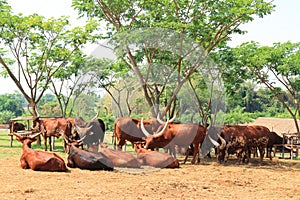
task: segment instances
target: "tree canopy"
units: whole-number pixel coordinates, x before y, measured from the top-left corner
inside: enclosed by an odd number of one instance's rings
[[[256,0],[235,0],[215,1],[211,0],[201,1],[187,1],[183,0],[169,1],[147,1],[143,0],[135,1],[89,0],[85,1],[79,0],[73,0],[73,7],[78,10],[81,16],[85,15],[91,18],[95,18],[102,22],[105,26],[103,34],[114,41],[114,46],[119,53],[119,59],[126,63],[137,76],[139,85],[150,108],[153,116],[157,115],[163,92],[167,88],[171,88],[172,92],[167,99],[164,112],[165,113],[170,110],[175,103],[178,94],[182,86],[190,79],[192,74],[197,73],[201,73],[201,68],[207,68],[205,63],[209,53],[225,45],[230,40],[233,33],[242,34],[244,31],[240,29],[240,25],[252,21],[254,16],[262,17],[272,12],[274,6],[270,1]],[[158,84],[156,79],[160,79]]]

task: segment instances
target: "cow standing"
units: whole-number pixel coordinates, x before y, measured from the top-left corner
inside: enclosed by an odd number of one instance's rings
[[[53,151],[54,147],[54,141],[52,141],[51,137],[55,137],[58,138],[61,136],[70,138],[72,135],[72,124],[68,119],[64,118],[43,118],[39,117],[34,120],[34,124],[36,124],[35,128],[33,129],[37,129],[40,130],[44,139],[44,150],[47,151],[47,138],[49,138],[49,145],[50,151]],[[66,145],[64,142],[64,147],[66,151]]]
[[[100,142],[104,142],[105,130],[105,125],[103,121],[103,120],[97,118],[98,114],[94,117],[94,118],[89,121],[82,127],[81,127],[76,124],[75,125],[75,129],[79,136],[79,138],[85,138],[82,140],[84,145],[87,145],[87,149],[90,151],[98,152]]]
[[[32,136],[21,136],[17,134],[13,134],[17,137],[17,140],[21,142],[23,146],[22,147],[22,154],[20,159],[21,167],[24,169],[29,169],[29,168],[36,171],[48,171],[55,172],[53,171],[63,172],[67,171],[67,169],[64,160],[60,157],[54,153],[45,152],[31,149],[31,143],[35,141],[36,141],[36,137],[41,133],[39,133]]]
[[[175,151],[175,145],[187,148],[192,143],[194,148],[193,157],[191,163],[194,164],[196,160],[196,156],[198,155],[197,163],[201,162],[200,161],[200,145],[204,140],[207,130],[204,126],[196,124],[168,124],[168,120],[165,124],[158,128],[157,132],[153,134],[149,134],[143,125],[143,121],[141,121],[143,133],[148,137],[144,138],[145,144],[145,148],[149,149],[160,148],[165,148],[168,144],[174,153]],[[189,153],[187,151],[184,163],[186,162]],[[175,153],[174,156],[175,158]]]
[[[235,126],[231,126],[213,127],[209,130],[209,134],[215,134],[216,131],[218,131],[219,138],[218,142],[212,141],[217,147],[217,158],[219,162],[227,161],[230,154],[237,154],[237,162],[239,163],[243,160],[250,164],[251,164],[250,157],[252,150],[258,148],[260,155],[260,163],[262,163],[266,148],[269,140],[270,130],[263,126],[241,126],[237,125]]]
[[[141,120],[136,119],[136,118],[127,117],[123,117],[118,119],[114,122],[114,145],[116,150],[116,138],[118,141],[118,150],[122,150],[122,147],[126,144],[126,140],[132,143],[132,147],[135,142],[141,142],[145,141],[141,138],[147,137],[146,136],[141,129]],[[158,114],[157,118],[153,118],[146,120],[142,121],[144,122],[144,126],[147,131],[151,133],[155,132],[164,122],[161,121]],[[175,117],[171,119],[170,118],[169,123],[172,123],[175,119]]]

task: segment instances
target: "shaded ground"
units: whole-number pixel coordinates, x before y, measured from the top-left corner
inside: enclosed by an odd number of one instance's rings
[[[273,161],[266,160],[262,166],[258,166],[255,162],[252,166],[242,165],[236,165],[231,161],[225,165],[219,165],[213,160],[204,159],[200,165],[193,165],[187,164],[178,169],[158,169],[148,168],[138,171],[134,170],[118,169],[112,172],[104,171],[91,171],[76,169],[72,169],[67,173],[36,172],[31,170],[24,170],[19,167],[19,156],[3,157],[0,160],[0,171],[1,183],[0,187],[1,199],[86,199],[196,199],[300,199],[300,161],[281,160],[277,159]],[[65,160],[66,154],[60,154]]]

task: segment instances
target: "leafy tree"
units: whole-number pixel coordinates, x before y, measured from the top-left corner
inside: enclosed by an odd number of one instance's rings
[[[70,23],[67,17],[54,18],[46,19],[42,16],[35,14],[24,16],[22,14],[14,15],[5,0],[5,6],[0,8],[5,11],[0,13],[0,39],[1,49],[0,56],[0,63],[4,70],[4,76],[9,76],[14,82],[31,107],[33,116],[37,116],[36,106],[48,88],[51,80],[60,68],[69,66],[71,57],[76,53],[78,54],[83,45],[90,41],[93,41],[100,37],[99,34],[95,35],[95,31],[98,27],[98,23],[92,20],[88,21],[84,27],[78,27],[70,28]]]
[[[262,17],[270,13],[273,9],[272,3],[268,1],[258,0],[234,0],[216,1],[212,0],[200,1],[187,1],[183,0],[169,1],[160,1],[156,0],[152,1],[138,0],[140,1],[118,0],[89,0],[85,1],[79,0],[73,0],[73,7],[76,8],[81,16],[85,15],[97,18],[106,25],[105,33],[107,37],[115,39],[113,44],[118,48],[119,58],[127,64],[135,74],[139,81],[139,85],[154,117],[159,111],[159,105],[165,89],[170,87],[172,92],[167,100],[163,115],[173,106],[182,87],[199,68],[203,67],[203,62],[208,58],[207,55],[230,40],[230,36],[234,33],[242,34],[244,31],[240,29],[240,25],[251,21],[255,15]]]
[[[24,106],[24,99],[21,94],[17,93],[13,93],[15,94],[6,94],[0,95],[0,122],[3,123],[9,123],[9,120],[12,118],[18,117],[23,115],[24,113],[23,104]]]
[[[282,104],[284,107],[290,114],[294,120],[297,131],[299,133],[299,126],[296,119],[300,117],[300,43],[293,43],[289,42],[281,43],[274,43],[273,46],[261,46],[255,42],[243,43],[241,46],[234,48],[229,54],[233,57],[232,62],[227,63],[231,69],[237,69],[253,75],[257,81],[265,85]],[[293,102],[289,102],[291,98]]]

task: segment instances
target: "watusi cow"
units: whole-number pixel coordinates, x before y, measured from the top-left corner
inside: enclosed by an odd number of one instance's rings
[[[258,148],[260,155],[260,163],[262,163],[266,148],[269,140],[270,130],[263,126],[241,126],[237,125],[235,126],[231,126],[211,127],[208,134],[214,134],[214,132],[218,132],[219,138],[218,142],[211,140],[217,147],[217,158],[219,162],[227,161],[230,154],[237,154],[237,162],[239,163],[243,160],[250,164],[251,164],[250,157],[251,151],[256,148]],[[218,143],[221,142],[221,145]]]
[[[273,152],[275,157],[276,148],[275,150],[274,148],[274,153],[273,150],[274,145],[279,145],[283,144],[283,137],[279,136],[276,132],[271,131],[269,136],[269,140],[267,146],[267,150],[266,157],[270,158],[272,161],[272,152]],[[286,140],[285,143],[287,142]]]
[[[66,137],[65,139],[66,141],[69,146],[68,151],[67,166],[71,168],[77,168],[91,170],[106,170],[111,171],[114,169],[114,165],[112,161],[106,156],[103,153],[99,152],[92,152],[80,149],[78,147],[84,138],[80,140],[69,143],[69,142]]]
[[[9,127],[11,134],[13,132],[17,133],[16,132],[20,131],[25,130],[25,125],[21,123],[17,122],[10,122]]]
[[[123,117],[116,120],[115,119],[114,126],[114,147],[116,150],[116,140],[118,140],[118,150],[122,150],[122,147],[126,144],[126,140],[132,143],[132,146],[134,146],[133,144],[137,142],[141,142],[145,141],[141,138],[145,137],[145,136],[141,129],[141,121],[135,118],[127,117]],[[160,120],[160,118],[158,114],[157,118],[153,118],[146,120],[144,120],[144,126],[147,131],[151,132],[151,133],[156,131],[163,122],[163,124],[165,123]],[[175,116],[173,118],[169,120],[169,123],[171,123],[175,120]]]
[[[142,145],[136,143],[135,146],[135,150],[137,154],[137,159],[143,164],[141,165],[146,165],[159,168],[179,168],[179,163],[177,159],[170,155],[171,154],[155,151],[153,151],[142,148]]]
[[[196,160],[196,156],[198,155],[197,163],[201,162],[200,161],[200,145],[203,141],[206,135],[207,130],[204,126],[196,124],[169,124],[168,121],[163,125],[160,126],[157,131],[153,134],[149,134],[143,125],[143,119],[141,122],[141,128],[143,132],[147,137],[143,138],[145,142],[145,148],[148,149],[163,148],[167,146],[171,146],[172,152],[175,152],[175,145],[178,145],[187,149],[190,144],[192,144],[194,148],[193,157],[191,163],[194,164]],[[186,156],[183,163],[185,163],[189,155],[189,152],[186,152]],[[175,153],[174,156],[175,158]]]
[[[52,140],[51,138],[52,136],[58,138],[61,136],[69,138],[72,137],[72,125],[70,121],[65,118],[49,118],[39,117],[34,120],[34,124],[36,124],[37,125],[33,128],[40,130],[44,139],[44,150],[47,151],[47,138],[49,138],[49,145],[50,151],[53,151],[54,145],[54,141],[50,141]],[[64,143],[65,152],[66,150],[66,143]]]
[[[62,172],[68,171],[66,166],[64,160],[56,154],[42,151],[36,150],[31,149],[31,143],[37,140],[36,139],[36,138],[40,133],[30,136],[21,136],[17,134],[14,133],[18,141],[22,142],[22,154],[20,159],[21,167],[24,169],[29,169],[29,168],[36,171],[48,171],[55,172],[53,171]]]
[[[101,149],[100,153],[101,152],[109,158],[111,159],[114,164],[115,167],[119,167],[134,168],[139,168],[141,167],[141,163],[137,160],[138,159],[131,154],[132,153],[127,152],[110,149],[108,148],[108,144],[104,143],[101,143],[100,145]]]
[[[76,124],[75,123],[75,128],[80,138],[85,138],[81,141],[83,141],[83,145],[87,145],[87,149],[90,151],[98,152],[100,142],[104,142],[105,130],[105,125],[103,121],[103,120],[97,118],[98,116],[98,112],[97,114],[94,118],[89,121],[82,127],[81,127]]]

